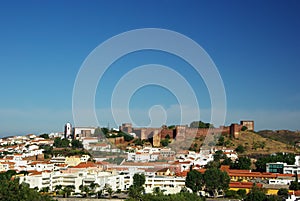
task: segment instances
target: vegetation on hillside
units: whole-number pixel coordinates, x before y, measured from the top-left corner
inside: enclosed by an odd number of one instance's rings
[[[257,133],[257,134],[265,138],[267,138],[288,144],[293,146],[295,143],[300,142],[300,133],[298,132],[286,130],[279,130],[275,131],[269,130],[263,130],[258,132]]]

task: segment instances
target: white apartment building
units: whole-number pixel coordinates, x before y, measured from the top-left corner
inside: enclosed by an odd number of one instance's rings
[[[146,193],[152,193],[155,187],[159,187],[165,194],[169,194],[178,193],[185,185],[185,177],[167,176],[157,176],[153,173],[148,174],[140,170],[134,171],[122,171],[118,172],[114,171],[101,171],[81,170],[77,172],[65,171],[39,172],[35,172],[28,175],[19,175],[20,183],[24,182],[29,184],[30,188],[36,188],[41,189],[44,187],[49,187],[50,191],[54,191],[57,185],[61,185],[64,187],[70,185],[75,185],[75,193],[81,193],[80,185],[85,185],[89,186],[92,182],[99,184],[99,187],[97,187],[96,191],[103,189],[106,184],[110,185],[113,191],[117,191],[119,189],[123,191],[129,189],[133,182],[133,177],[135,173],[145,173],[146,179],[145,185],[145,189]]]
[[[169,148],[159,148],[145,147],[145,148],[138,150],[137,150],[134,152],[128,152],[127,155],[127,159],[128,161],[143,162],[150,162],[157,161],[160,157],[165,158],[173,156],[175,156],[175,152],[173,151]]]
[[[152,193],[154,189],[154,188],[159,187],[164,193],[165,194],[172,194],[179,193],[181,190],[185,185],[185,177],[167,176],[148,176],[146,177],[145,188],[145,192],[148,193]]]
[[[45,171],[53,171],[54,169],[54,164],[52,163],[41,161],[36,161],[32,162],[26,165],[26,171],[36,171],[40,172]]]
[[[35,172],[28,175],[19,175],[20,183],[24,182],[29,184],[30,188],[36,188],[41,189],[44,187],[49,187],[53,192],[57,185],[61,185],[64,187],[70,185],[75,185],[75,193],[79,193],[82,191],[79,189],[80,185],[85,185],[89,186],[93,182],[99,184],[98,190],[103,189],[105,184],[109,184],[114,191],[119,190],[117,189],[125,190],[123,185],[124,183],[124,176],[120,175],[115,172],[90,172],[86,170],[82,170],[84,171],[72,172],[55,171],[49,172]]]

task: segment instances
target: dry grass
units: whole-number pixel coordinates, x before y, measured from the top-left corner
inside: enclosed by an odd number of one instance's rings
[[[270,154],[280,152],[295,152],[294,147],[290,145],[277,141],[273,140],[269,138],[265,138],[255,133],[251,132],[242,132],[239,137],[238,139],[233,139],[232,142],[234,144],[233,148],[235,148],[239,145],[243,145],[246,149],[246,150],[245,154],[249,155],[250,154]],[[264,144],[264,146],[259,146],[260,144]]]

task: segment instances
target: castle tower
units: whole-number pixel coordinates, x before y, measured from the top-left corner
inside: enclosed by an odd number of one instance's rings
[[[251,121],[247,120],[242,120],[244,121],[240,121],[240,125],[247,127],[247,130],[252,131],[254,131],[254,121],[250,120]]]
[[[179,141],[184,141],[186,136],[185,137],[186,133],[186,128],[188,127],[183,125],[179,125],[175,127],[176,131],[176,140]]]

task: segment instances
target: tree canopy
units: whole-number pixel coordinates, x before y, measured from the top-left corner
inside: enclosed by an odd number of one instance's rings
[[[239,157],[235,162],[230,165],[230,168],[233,169],[248,170],[251,168],[251,162],[250,158],[246,157]]]
[[[131,197],[125,200],[128,201],[135,201],[139,200],[148,201],[203,201],[206,199],[197,195],[197,194],[185,192],[181,192],[181,193],[166,195],[160,194],[156,195],[152,194],[147,194],[143,195],[139,198],[135,198]]]
[[[135,175],[134,173],[133,180],[133,184],[129,187],[128,194],[130,198],[137,199],[139,200],[142,196],[142,192],[144,191],[144,187],[143,186],[145,183],[145,176],[144,174],[140,174],[136,173]]]
[[[202,189],[204,183],[204,179],[202,174],[199,171],[195,170],[190,170],[192,171],[188,172],[185,183],[186,187],[190,188],[194,193],[195,193]]]
[[[207,169],[204,174],[204,177],[205,187],[207,191],[212,193],[215,196],[213,197],[217,196],[219,191],[221,191],[223,192],[229,188],[230,177],[229,176],[226,172],[224,172],[219,169],[215,168],[210,168],[212,169]]]
[[[19,201],[51,201],[52,199],[46,195],[42,195],[35,190],[34,189],[30,189],[28,184],[25,183],[19,184],[19,179],[15,178],[13,178],[13,175],[15,175],[15,171],[8,171],[0,174],[0,180],[1,184],[0,189],[0,200]]]
[[[255,164],[256,168],[256,171],[265,172],[266,172],[266,163],[270,163],[281,162],[286,163],[290,165],[294,164],[295,162],[295,154],[291,153],[277,153],[274,155],[265,156],[265,155],[258,158]]]

